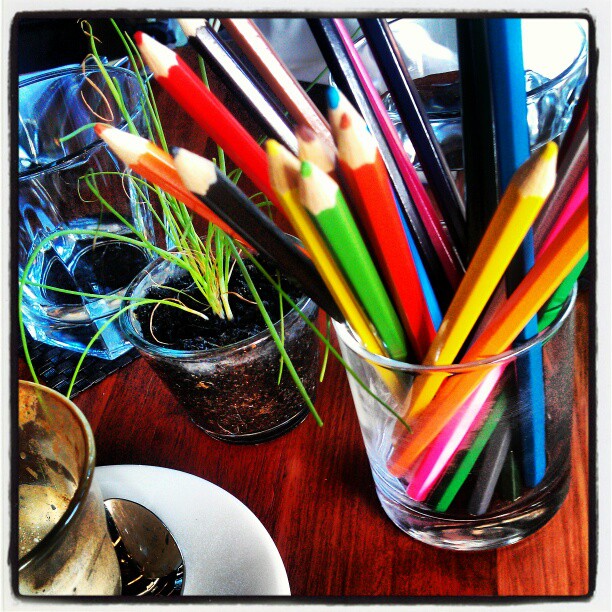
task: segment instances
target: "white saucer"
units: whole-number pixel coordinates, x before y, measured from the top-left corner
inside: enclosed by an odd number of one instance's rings
[[[183,472],[160,467],[139,465],[96,466],[95,477],[105,498],[121,498],[137,502],[150,509],[164,522],[175,538],[184,558],[185,574],[184,595],[252,596],[290,595],[290,589],[284,564],[272,539],[257,517],[241,502],[223,489],[205,480]]]

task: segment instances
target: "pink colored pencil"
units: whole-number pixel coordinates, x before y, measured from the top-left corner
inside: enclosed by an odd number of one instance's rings
[[[491,371],[479,386],[463,404],[431,444],[412,474],[407,490],[407,495],[415,501],[424,501],[429,493],[441,477],[459,449],[469,432],[477,430],[486,415],[484,408],[488,399],[505,369],[505,364]]]
[[[397,162],[398,167],[425,227],[445,273],[453,289],[457,288],[463,275],[464,270],[456,252],[451,243],[450,238],[444,228],[412,164],[409,159],[398,134],[389,117],[378,92],[369,75],[345,25],[341,19],[334,19],[339,34],[358,74],[361,83],[371,104],[382,131]]]
[[[538,256],[545,251],[554,239],[566,226],[568,221],[583,201],[588,200],[589,190],[589,179],[588,166],[586,166],[583,171],[580,178],[571,193],[564,207],[546,239],[538,250]]]

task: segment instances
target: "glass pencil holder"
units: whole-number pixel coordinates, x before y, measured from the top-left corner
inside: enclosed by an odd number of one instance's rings
[[[567,496],[570,474],[570,448],[573,403],[574,307],[576,296],[575,288],[554,321],[534,338],[486,360],[449,366],[418,366],[375,355],[365,349],[347,325],[333,322],[343,357],[365,386],[367,391],[349,373],[348,378],[377,493],[383,509],[395,525],[415,539],[437,547],[465,551],[490,549],[512,544],[535,532],[552,518]],[[419,406],[418,398],[426,383],[434,386],[427,404]]]

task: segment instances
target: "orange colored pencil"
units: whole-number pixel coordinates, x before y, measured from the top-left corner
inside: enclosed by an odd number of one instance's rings
[[[330,109],[331,124],[338,150],[339,168],[347,188],[347,196],[366,235],[374,256],[416,356],[419,361],[423,359],[436,334],[395,199],[382,157],[374,139],[368,131],[365,122],[357,115],[341,111],[342,105],[335,109]],[[340,110],[339,121],[334,115]]]
[[[588,205],[585,200],[568,221],[565,231],[559,234],[540,257],[513,293],[498,310],[492,320],[466,353],[460,363],[467,363],[499,354],[508,348],[527,324],[586,253],[588,248]],[[459,375],[448,379],[431,406],[409,423],[414,433],[404,436],[388,460],[388,470],[398,477],[406,474],[415,461],[436,437],[455,412],[482,381],[490,369],[482,368],[476,371]]]
[[[153,143],[139,136],[126,132],[105,124],[98,123],[94,128],[97,135],[105,141],[113,152],[127,165],[135,172],[184,204],[191,210],[209,222],[214,224],[230,236],[244,244],[244,240],[221,219],[207,207],[185,187],[177,171],[172,157]]]

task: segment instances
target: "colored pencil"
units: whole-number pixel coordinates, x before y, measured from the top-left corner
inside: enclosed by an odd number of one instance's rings
[[[491,371],[484,380],[458,410],[425,452],[422,459],[413,474],[406,492],[408,496],[417,501],[424,501],[453,459],[469,432],[478,429],[479,423],[486,416],[488,399],[503,373],[503,366]]]
[[[299,191],[301,202],[312,216],[318,228],[327,240],[329,247],[383,342],[391,358],[399,360],[405,359],[408,353],[404,331],[373,262],[337,183],[316,166],[308,162],[302,162]]]
[[[453,289],[457,288],[464,272],[464,268],[452,244],[447,231],[443,226],[440,217],[431,202],[409,158],[397,131],[392,122],[379,94],[364,64],[342,19],[333,19],[340,37],[357,73],[359,79],[379,125],[393,156],[397,163],[398,169],[408,190],[450,284]]]
[[[472,362],[504,351],[510,346],[527,323],[552,294],[588,250],[588,207],[584,202],[569,222],[565,231],[559,235],[537,261],[514,292],[497,311],[494,318],[466,353],[460,363]],[[387,464],[389,471],[397,477],[402,477],[453,416],[455,411],[478,386],[487,374],[486,367],[448,379],[437,401],[415,419],[409,420],[413,433],[403,437],[394,450]]]
[[[490,438],[503,415],[507,407],[507,396],[503,391],[492,409],[485,422],[475,437],[467,452],[459,464],[450,481],[445,487],[442,495],[436,505],[435,510],[438,512],[446,512],[450,505],[470,474]]]
[[[517,18],[493,18],[487,20],[487,35],[495,122],[497,155],[500,189],[504,190],[514,172],[529,156],[530,152],[524,70],[521,20]],[[536,348],[517,360],[517,376],[520,400],[525,406],[531,406],[531,411],[523,411],[521,421],[523,470],[527,486],[535,486],[543,477],[546,465],[545,442],[545,402],[541,348]],[[512,293],[526,273],[533,265],[535,257],[532,230],[525,238],[506,274],[507,293]],[[537,314],[518,336],[518,342],[525,342],[537,334]]]
[[[297,142],[291,124],[286,118],[282,110],[277,103],[260,84],[247,65],[225,44],[218,34],[208,23],[205,19],[179,19],[178,21],[190,44],[231,90],[241,104],[257,122],[268,137],[273,137],[282,143],[295,154],[297,153]]]
[[[111,150],[128,166],[135,172],[147,180],[156,185],[210,223],[214,224],[230,236],[244,243],[244,239],[217,215],[206,206],[185,187],[175,167],[174,162],[171,156],[153,143],[141,137],[105,124],[98,123],[95,127],[96,134],[106,142]]]
[[[574,140],[569,144],[565,141],[566,146],[564,160],[558,159],[558,179],[550,196],[534,227],[534,237],[536,253],[540,250],[544,241],[548,238],[554,224],[565,206],[572,196],[585,172],[588,172],[589,151],[588,122],[585,122],[577,128]]]
[[[298,143],[298,155],[301,161],[308,161],[316,165],[335,180],[337,180],[335,175],[336,163],[336,150],[328,147],[324,140],[319,137],[313,130],[303,124],[296,128],[295,132]]]
[[[251,19],[224,18],[220,21],[234,41],[238,45],[257,71],[286,109],[297,124],[303,124],[309,127],[317,134],[324,139],[329,147],[333,147],[333,142],[327,122],[307,93],[295,78]]]
[[[385,19],[359,19],[362,30],[391,95],[418,157],[430,188],[445,220],[454,245],[462,260],[465,261],[466,239],[466,229],[463,203],[439,143],[434,133],[423,104],[403,59],[401,52]]]
[[[332,316],[342,321],[343,317],[309,257],[252,202],[246,197],[242,191],[209,160],[181,148],[174,148],[172,152],[174,157],[176,167],[186,187],[253,245],[257,251],[288,276],[298,282],[307,295]]]
[[[457,18],[457,40],[460,75],[462,135],[463,139],[463,156],[465,176],[465,199],[467,234],[467,256],[472,257],[497,207],[499,199],[495,143],[495,136],[490,68],[487,52],[487,32],[484,18]]]
[[[271,181],[286,215],[300,239],[309,252],[314,263],[347,322],[367,350],[375,355],[389,356],[381,340],[331,253],[325,240],[318,230],[307,211],[299,202],[300,161],[276,141],[271,139],[265,142],[270,164]],[[384,368],[378,368],[379,374],[394,397],[399,398],[405,397],[405,390],[400,378],[391,370]]]
[[[423,363],[427,365],[446,365],[452,363],[478,319],[513,256],[553,187],[555,178],[557,147],[554,142],[548,144],[517,171],[508,187],[474,256],[459,288],[445,316],[439,331],[429,349]],[[429,405],[445,377],[441,374],[418,376],[413,385],[411,405],[409,415],[415,417]]]
[[[502,418],[498,423],[485,448],[481,468],[478,473],[475,485],[467,507],[468,513],[476,516],[480,516],[486,513],[489,507],[511,443],[511,429],[508,420]]]
[[[243,127],[175,52],[141,32],[137,32],[134,37],[144,60],[152,71],[157,81],[177,102],[213,139],[271,201],[275,203],[275,196],[269,182],[267,159],[264,151]]]
[[[271,181],[286,215],[301,241],[309,252],[318,270],[346,320],[357,334],[367,350],[376,354],[386,356],[386,351],[341,271],[322,236],[309,215],[299,202],[299,193],[300,161],[275,140],[271,139],[266,142],[266,148],[270,164]]]
[[[406,215],[428,276],[434,288],[441,307],[445,309],[450,302],[453,291],[421,218],[398,168],[397,162],[383,133],[355,68],[341,38],[336,22],[332,19],[309,19],[308,23],[337,87],[364,119],[376,141],[398,199]]]
[[[386,170],[375,141],[369,132],[363,119],[354,113],[352,119],[346,111],[348,101],[335,89],[330,88],[330,122],[338,150],[338,161],[341,174],[347,189],[347,196],[372,251],[373,258],[391,296],[418,361],[423,359],[436,334],[420,282]]]

